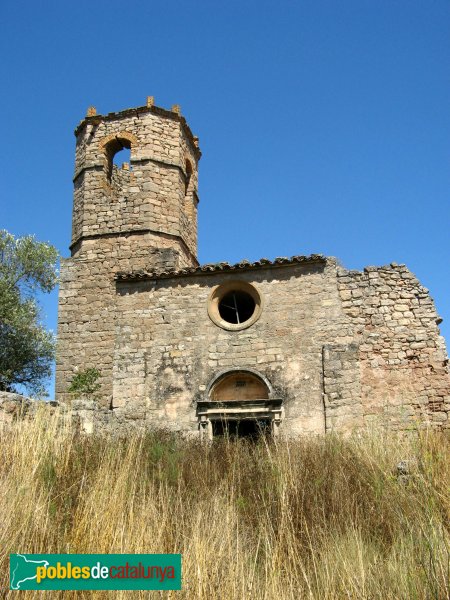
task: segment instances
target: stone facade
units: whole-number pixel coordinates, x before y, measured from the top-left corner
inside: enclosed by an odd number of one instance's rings
[[[248,262],[199,266],[197,260],[197,166],[201,155],[197,142],[176,105],[170,112],[156,107],[150,97],[145,107],[99,116],[93,108],[75,131],[77,141],[71,258],[62,263],[59,308],[57,378],[57,398],[66,400],[68,386],[75,372],[95,365],[101,372],[101,398],[99,405],[102,426],[108,421],[120,428],[156,425],[212,437],[233,424],[236,431],[251,431],[250,422],[291,435],[351,430],[373,425],[402,430],[424,425],[448,427],[450,381],[445,347],[438,328],[439,320],[431,297],[404,265],[365,268],[364,272],[346,271],[333,258],[317,255]],[[113,164],[113,155],[124,146],[131,149],[130,165],[120,169]],[[89,411],[90,429],[95,428],[95,411]]]

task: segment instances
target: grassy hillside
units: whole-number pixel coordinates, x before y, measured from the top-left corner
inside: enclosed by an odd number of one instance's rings
[[[141,598],[158,597],[204,599],[369,599],[447,599],[449,570],[449,440],[441,434],[426,432],[403,439],[391,434],[344,439],[332,436],[271,444],[262,441],[257,444],[222,442],[206,445],[161,431],[122,440],[83,437],[57,427],[56,419],[41,413],[33,423],[19,423],[14,430],[0,435],[0,597],[17,597],[17,592],[7,593],[9,552],[38,553],[146,553],[181,552],[183,556],[183,591],[179,592],[59,592],[20,592],[20,598]],[[398,478],[396,465],[407,459],[410,476]]]

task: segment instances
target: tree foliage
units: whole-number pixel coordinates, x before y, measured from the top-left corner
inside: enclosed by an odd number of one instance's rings
[[[4,230],[0,230],[0,391],[14,391],[18,385],[23,386],[33,394],[39,393],[46,378],[50,376],[55,347],[54,335],[45,329],[40,320],[40,310],[36,297],[37,292],[50,292],[57,284],[57,270],[58,252],[52,245],[38,241],[32,236],[16,237]]]

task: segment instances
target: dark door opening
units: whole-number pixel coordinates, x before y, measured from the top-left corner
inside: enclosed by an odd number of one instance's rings
[[[212,420],[212,429],[213,437],[243,438],[251,440],[256,440],[262,436],[269,435],[271,432],[270,419],[245,419],[241,420],[231,419]]]

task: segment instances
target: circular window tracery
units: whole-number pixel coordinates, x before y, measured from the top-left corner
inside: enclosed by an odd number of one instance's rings
[[[262,308],[262,299],[259,293],[255,287],[247,282],[239,281],[230,281],[215,288],[211,294],[208,301],[208,313],[212,321],[217,325],[228,330],[239,330],[244,329],[252,325],[259,318]]]

